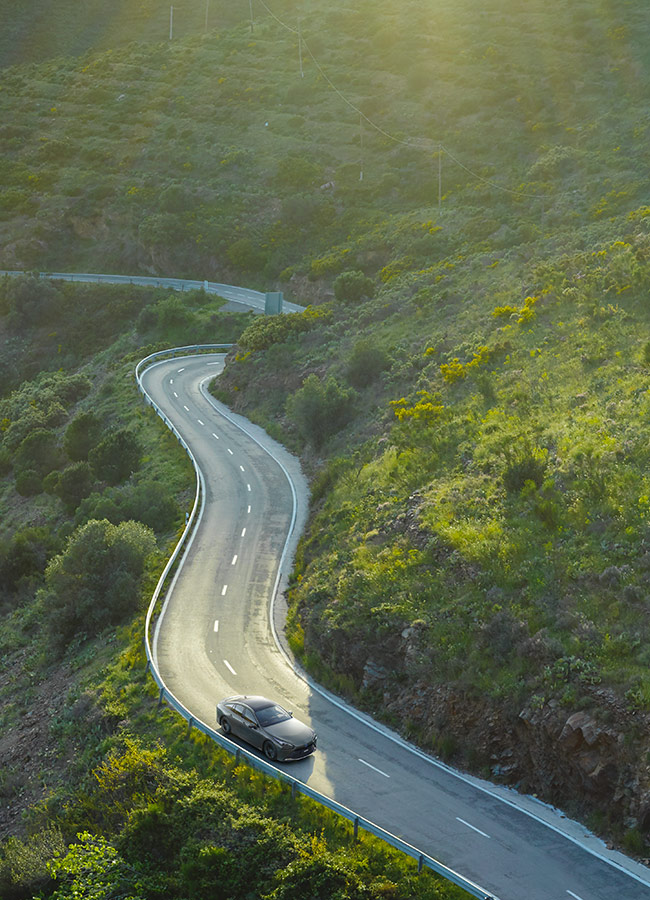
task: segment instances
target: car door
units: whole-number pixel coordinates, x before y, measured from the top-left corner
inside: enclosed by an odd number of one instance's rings
[[[234,735],[245,740],[248,740],[248,732],[249,730],[245,723],[243,714],[244,708],[242,704],[234,703],[229,705],[230,712],[229,721]]]
[[[253,711],[248,707],[244,705],[242,712],[245,733],[241,735],[245,740],[257,748],[261,748],[264,738],[257,719]]]

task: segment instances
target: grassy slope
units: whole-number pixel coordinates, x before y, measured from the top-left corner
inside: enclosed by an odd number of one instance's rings
[[[419,877],[415,864],[374,840],[356,842],[351,828],[309,801],[294,801],[284,788],[237,764],[200,735],[189,735],[185,723],[169,710],[156,708],[157,690],[146,671],[142,637],[145,611],[169,547],[179,533],[193,491],[191,466],[175,440],[139,399],[132,374],[135,362],[152,349],[198,339],[224,341],[237,336],[251,316],[219,313],[219,302],[197,293],[173,301],[161,291],[57,284],[32,324],[17,316],[16,288],[6,281],[0,288],[0,328],[7,345],[20,345],[11,359],[17,385],[1,401],[3,477],[0,481],[1,536],[0,732],[0,893],[5,900],[49,895],[55,886],[46,867],[56,855],[63,857],[56,887],[73,892],[76,877],[83,892],[107,889],[137,897],[214,897],[217,889],[232,898],[251,896],[313,896],[313,885],[323,880],[346,898],[377,896],[462,899],[466,894],[427,875]],[[123,621],[96,634],[78,634],[59,656],[54,650],[57,627],[40,593],[46,562],[65,548],[67,538],[90,518],[106,516],[116,523],[139,515],[136,506],[120,512],[118,498],[135,498],[140,490],[148,493],[140,518],[157,529],[158,550],[149,561],[139,601]],[[5,451],[38,425],[53,428],[61,448],[66,427],[83,410],[93,410],[111,431],[124,424],[137,434],[143,449],[142,465],[128,480],[112,488],[96,480],[90,497],[68,510],[55,497],[39,489],[25,497],[16,492],[19,454],[8,472]],[[164,495],[174,506],[164,525],[148,514]],[[87,378],[85,396],[72,398],[69,387]],[[31,298],[43,297],[46,288],[26,282]],[[6,575],[22,564],[22,575],[9,585]],[[74,333],[81,308],[84,312],[84,333]],[[70,463],[63,457],[51,463],[57,471]],[[48,321],[56,309],[57,336]]]
[[[315,511],[294,596],[294,641],[368,706],[388,706],[394,721],[421,741],[450,752],[470,724],[479,768],[517,757],[509,778],[548,797],[646,827],[645,717],[649,694],[645,659],[646,449],[644,420],[647,316],[647,19],[640,4],[577,3],[479,4],[465,2],[306,6],[302,31],[325,72],[382,131],[364,124],[361,147],[358,114],[343,103],[306,55],[300,80],[296,39],[269,19],[258,22],[252,41],[245,27],[154,48],[145,45],[3,73],[1,265],[173,272],[278,286],[302,301],[330,297],[332,280],[341,269],[361,268],[376,281],[377,297],[360,305],[332,304],[332,322],[233,362],[222,387],[230,401],[301,445],[283,404],[310,370],[347,380],[346,364],[360,335],[385,351],[391,367],[360,393],[355,421],[319,451],[333,462],[318,476]],[[556,745],[564,722],[575,709],[586,709],[605,727],[603,762],[616,749],[613,765],[595,782]],[[437,208],[438,141],[472,171],[443,156],[443,203]],[[534,739],[520,739],[516,724],[523,709]],[[289,23],[296,17],[291,3],[274,7]],[[264,377],[274,390],[261,398],[257,386]],[[307,463],[321,462],[307,447]]]

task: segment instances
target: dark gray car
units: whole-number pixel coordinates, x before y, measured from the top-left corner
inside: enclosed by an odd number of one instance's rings
[[[281,761],[301,759],[311,754],[316,748],[317,736],[313,729],[295,719],[291,713],[273,701],[261,696],[234,695],[223,700],[216,706],[217,721],[226,735],[238,737],[263,751],[268,759]]]

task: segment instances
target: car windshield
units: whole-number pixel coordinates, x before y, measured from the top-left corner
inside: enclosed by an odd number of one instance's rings
[[[279,705],[273,705],[256,710],[256,715],[261,726],[264,727],[282,722],[290,718],[290,714]]]

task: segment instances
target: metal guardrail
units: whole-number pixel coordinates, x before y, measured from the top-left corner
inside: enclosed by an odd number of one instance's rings
[[[136,276],[90,273],[72,273],[38,272],[39,277],[54,280],[62,280],[87,283],[108,283],[160,287],[183,291],[204,289],[208,293],[213,293],[227,300],[245,305],[259,312],[265,312],[265,293],[244,287],[215,282],[153,276]],[[283,301],[282,312],[302,312],[306,308],[294,303]],[[0,276],[5,275],[12,277],[29,274],[21,270],[0,270]]]
[[[372,834],[417,861],[419,873],[424,868],[428,868],[480,900],[498,900],[481,887],[405,841],[351,810],[254,754],[236,744],[193,715],[166,686],[153,658],[150,640],[150,630],[155,610],[169,573],[195,527],[197,516],[203,505],[205,493],[203,475],[190,448],[171,421],[156,405],[146,391],[142,383],[142,376],[152,362],[166,356],[173,358],[182,353],[225,349],[233,345],[196,345],[159,351],[146,357],[137,364],[135,372],[138,387],[146,402],[150,405],[176,437],[188,455],[194,467],[197,483],[195,501],[184,530],[157,584],[146,616],[144,636],[147,660],[147,667],[159,689],[159,707],[164,701],[188,722],[190,728],[196,728],[225,750],[254,768],[280,781],[291,785],[292,796],[301,793],[353,823],[355,840],[360,829]]]

